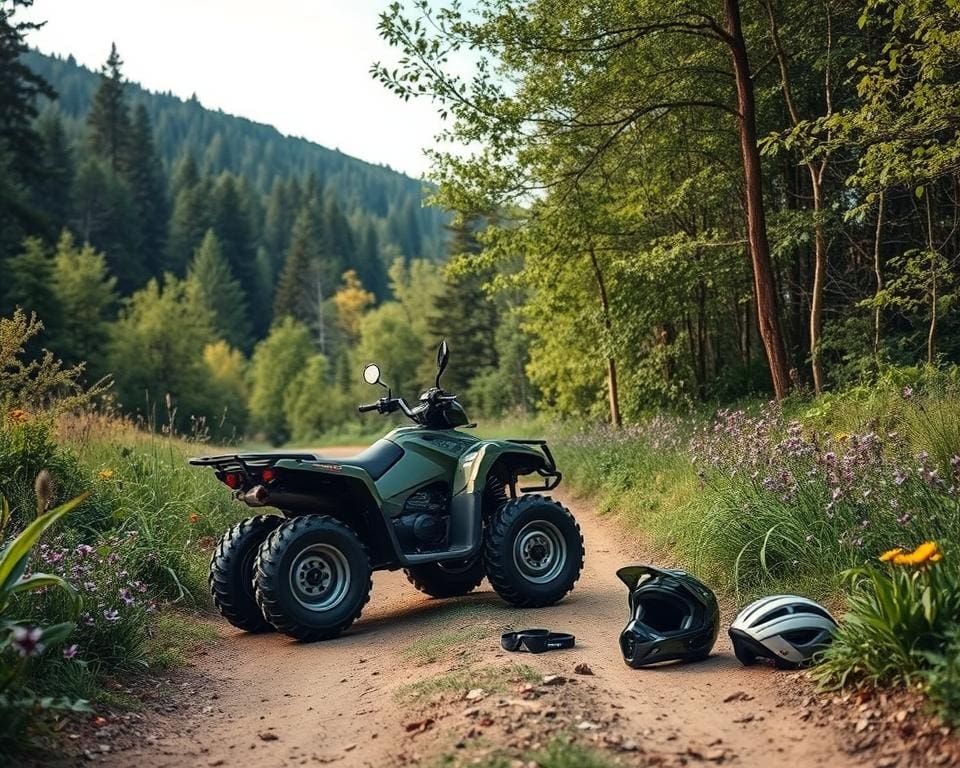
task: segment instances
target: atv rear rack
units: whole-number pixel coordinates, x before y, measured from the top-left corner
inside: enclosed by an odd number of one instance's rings
[[[558,486],[562,478],[561,472],[557,469],[555,461],[545,439],[507,439],[507,442],[523,445],[538,446],[542,451],[544,458],[544,466],[537,469],[537,473],[544,478],[544,484],[540,486],[521,487],[520,492],[552,491]]]
[[[315,454],[304,452],[265,452],[261,453],[243,453],[196,457],[188,459],[188,463],[195,466],[209,466],[215,468],[217,472],[223,474],[231,472],[236,472],[242,475],[246,481],[250,481],[253,474],[252,467],[262,468],[280,460],[293,460],[312,461],[317,459]]]

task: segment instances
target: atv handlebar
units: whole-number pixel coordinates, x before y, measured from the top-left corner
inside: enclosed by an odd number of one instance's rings
[[[381,398],[378,402],[369,404],[359,405],[357,410],[361,413],[373,411],[377,411],[382,414],[388,414],[400,410],[408,417],[416,421],[421,414],[427,410],[430,404],[426,402],[411,409],[403,398],[394,398]]]

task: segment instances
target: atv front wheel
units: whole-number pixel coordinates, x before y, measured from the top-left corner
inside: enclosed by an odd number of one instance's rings
[[[257,602],[265,618],[280,631],[301,641],[312,641],[334,638],[348,628],[360,615],[372,587],[369,559],[361,541],[349,526],[329,516],[307,515],[289,520],[276,529],[261,545],[255,567],[255,593]]]
[[[485,567],[482,556],[466,562],[445,562],[414,566],[403,570],[407,579],[416,589],[432,597],[445,598],[465,595],[471,592],[478,586],[485,576]]]
[[[572,590],[582,570],[584,555],[583,539],[578,525],[569,511],[560,504],[547,497],[530,494],[508,501],[493,515],[486,541],[485,555],[487,574],[492,586],[503,599],[517,607],[541,607],[556,603]]]
[[[233,626],[249,632],[261,632],[273,630],[272,625],[265,619],[256,602],[253,588],[254,564],[260,546],[267,536],[283,522],[283,518],[272,515],[263,515],[242,521],[226,532],[219,541],[210,562],[209,584],[214,603],[220,614]]]

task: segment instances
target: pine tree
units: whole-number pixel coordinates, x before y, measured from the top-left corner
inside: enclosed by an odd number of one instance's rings
[[[372,221],[368,221],[362,235],[355,260],[355,269],[361,281],[375,296],[379,300],[386,300],[388,293],[386,267],[381,257],[380,251],[379,240],[376,229]]]
[[[229,342],[232,346],[248,350],[251,346],[251,336],[245,296],[239,284],[233,275],[229,264],[223,256],[217,237],[212,230],[208,230],[188,269],[188,281],[200,300],[212,313],[213,325],[217,335]]]
[[[150,121],[145,107],[141,104],[136,109],[126,150],[125,175],[130,188],[134,207],[136,211],[142,257],[149,272],[156,276],[162,273],[164,265],[169,209],[166,193],[166,181],[161,163],[155,148]]]
[[[170,195],[172,199],[176,199],[179,194],[183,189],[194,187],[200,180],[200,175],[193,155],[190,151],[185,151],[178,160],[175,166],[171,177],[170,186]]]
[[[232,174],[224,173],[218,178],[213,192],[211,225],[217,236],[224,256],[249,300],[254,292],[256,273],[256,266],[255,262],[256,250],[249,213],[245,205],[238,180]]]
[[[60,328],[61,310],[52,287],[54,262],[40,238],[32,237],[26,240],[20,253],[5,260],[3,266],[6,288],[4,292],[5,314],[9,314],[15,307],[19,307],[29,313],[34,312],[45,326],[44,346],[48,343],[46,339],[56,336]]]
[[[100,86],[94,97],[87,119],[90,145],[94,153],[107,160],[114,173],[120,173],[123,168],[127,143],[130,137],[130,121],[128,108],[124,96],[124,86],[121,68],[123,63],[120,58],[115,43],[111,47],[111,52],[102,70]]]
[[[206,231],[213,224],[208,202],[212,187],[209,179],[204,179],[191,185],[183,184],[174,198],[173,209],[169,220],[166,249],[166,269],[178,275],[184,274],[193,254],[200,244]]]
[[[456,260],[468,260],[480,250],[470,221],[448,227],[452,235],[449,247],[452,261],[444,271],[443,291],[435,298],[433,309],[429,316],[429,329],[434,338],[446,338],[456,352],[457,364],[449,369],[448,385],[455,391],[464,391],[477,376],[487,371],[496,369],[498,363],[495,339],[498,323],[498,313],[495,303],[483,290],[483,285],[494,277],[489,271],[466,268]]]
[[[303,208],[294,223],[289,250],[277,284],[274,302],[274,322],[284,317],[291,317],[312,327],[316,324],[322,302],[334,292],[332,282],[324,282],[320,264],[324,235],[323,228],[315,207],[308,205]]]
[[[40,119],[39,130],[43,140],[43,180],[37,185],[36,205],[44,210],[52,226],[59,231],[69,223],[71,212],[71,191],[75,172],[73,153],[59,112],[52,109]]]
[[[111,273],[117,277],[120,292],[127,295],[143,285],[150,276],[140,248],[136,212],[130,190],[123,179],[112,172],[105,162],[89,156],[78,170],[73,191],[73,230],[82,242],[89,242],[99,251],[105,253]]]
[[[117,279],[108,275],[106,258],[88,245],[78,248],[71,232],[64,230],[59,240],[54,258],[52,286],[55,299],[62,312],[62,318],[55,340],[51,345],[69,363],[86,362],[89,378],[96,379],[106,374],[105,348],[109,335],[110,318],[114,313],[118,298],[115,290]]]
[[[326,236],[326,266],[329,279],[335,279],[354,264],[356,257],[356,246],[351,228],[335,198],[331,197],[327,202],[324,211],[324,228]]]
[[[0,258],[10,255],[20,247],[24,235],[41,233],[44,228],[44,221],[30,200],[30,188],[41,181],[44,165],[42,161],[43,144],[35,126],[37,113],[36,102],[38,95],[52,98],[56,95],[49,83],[24,64],[21,57],[28,49],[25,39],[26,32],[39,28],[38,24],[14,20],[18,6],[29,6],[24,0],[12,0],[0,6]]]

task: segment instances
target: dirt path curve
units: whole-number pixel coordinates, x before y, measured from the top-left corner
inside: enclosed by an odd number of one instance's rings
[[[841,747],[839,731],[806,723],[800,710],[784,704],[778,690],[793,678],[765,667],[745,669],[735,661],[723,634],[711,659],[700,664],[637,671],[625,667],[615,642],[626,617],[625,587],[615,578],[616,567],[645,555],[614,521],[597,517],[586,504],[563,496],[582,526],[587,550],[585,570],[575,591],[558,606],[527,613],[505,607],[485,582],[474,595],[454,601],[431,600],[415,591],[400,573],[375,573],[373,596],[361,619],[345,637],[327,643],[300,645],[280,635],[244,635],[224,625],[219,645],[197,661],[200,673],[210,679],[217,698],[201,697],[182,708],[188,712],[175,717],[167,736],[150,741],[141,749],[115,754],[107,763],[143,767],[191,765],[270,766],[332,763],[350,766],[385,766],[411,760],[410,736],[403,727],[415,714],[394,695],[399,688],[450,667],[450,658],[417,666],[408,650],[432,636],[484,635],[471,645],[472,663],[490,666],[522,661],[545,673],[570,673],[577,662],[586,661],[594,672],[589,689],[599,707],[619,713],[621,727],[649,752],[703,754],[722,744],[726,762],[746,766],[841,766],[854,764]],[[577,634],[577,650],[535,656],[507,654],[499,650],[498,632],[509,627],[544,626]]]

